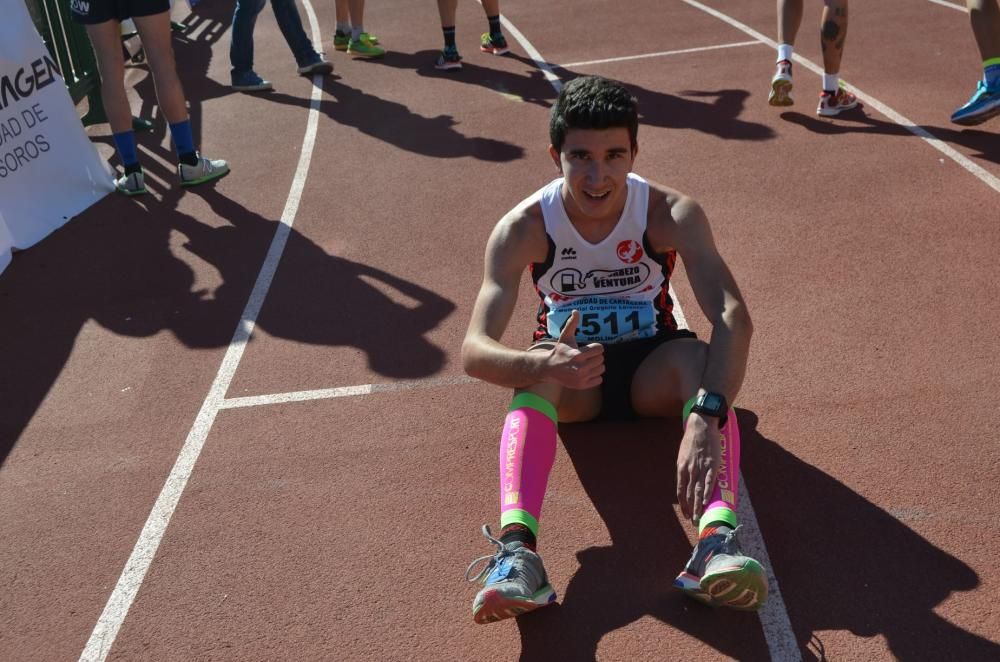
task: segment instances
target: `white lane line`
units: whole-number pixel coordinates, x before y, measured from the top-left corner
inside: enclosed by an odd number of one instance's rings
[[[668,51],[649,53],[644,54],[611,58],[567,63],[556,65],[556,68],[564,69],[568,69],[572,67],[581,67],[600,64],[676,55],[748,46],[756,46],[761,45],[759,41],[754,40],[725,44]]]
[[[281,219],[249,299],[222,363],[177,459],[150,513],[119,579],[80,656],[80,662],[103,662],[109,653],[126,616],[144,579],[209,433],[240,361],[273,278],[297,211],[308,172],[316,137],[322,88],[322,76],[314,76],[308,120],[299,160]],[[317,19],[309,0],[303,0],[315,43],[322,43]]]
[[[226,399],[220,404],[220,409],[229,409],[290,403],[324,399],[329,399],[381,393],[397,392],[476,383],[480,380],[465,376],[404,381],[374,384],[357,385],[344,387],[233,398]]]
[[[740,520],[747,532],[739,538],[748,552],[761,562],[767,573],[770,593],[767,603],[758,613],[765,638],[772,660],[779,662],[801,662],[802,658],[766,548],[757,520],[750,501],[746,483],[741,474],[740,485],[740,501],[738,508]],[[530,55],[537,64],[544,65],[543,71],[551,72],[551,68],[532,45],[509,21],[501,17],[503,25]],[[687,328],[686,319],[671,285],[669,293],[674,302],[674,313],[680,327]],[[561,89],[561,81],[550,81],[558,94]]]
[[[992,189],[1000,193],[1000,179],[924,129],[880,101],[849,84],[845,84],[846,88],[854,94],[867,105],[875,109],[946,156]],[[684,2],[713,16],[735,28],[776,49],[777,43],[746,25],[722,13],[695,0],[681,0]],[[795,53],[793,57],[795,62],[821,76],[824,74],[823,68]]]
[[[966,6],[953,3],[946,0],[927,0],[930,2],[956,10],[965,13],[969,13]]]

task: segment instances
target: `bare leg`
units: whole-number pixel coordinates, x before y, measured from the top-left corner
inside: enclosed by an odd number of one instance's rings
[[[442,27],[452,26],[456,26],[456,20],[457,0],[437,0],[440,19]]]
[[[827,74],[839,73],[848,23],[848,0],[825,0],[825,5],[822,17],[821,38],[821,44],[823,53],[824,69]]]
[[[364,26],[364,10],[365,0],[349,0],[350,21],[352,26]]]
[[[966,0],[972,28],[983,61],[1000,57],[1000,8],[996,0]]]
[[[112,20],[97,24],[85,25],[94,50],[101,81],[101,98],[113,133],[120,133],[132,130],[132,115],[124,84],[124,59],[121,43],[120,25],[117,21]]]
[[[496,16],[500,14],[500,7],[499,9],[500,0],[482,0],[482,4],[484,11],[487,16]]]
[[[164,116],[171,125],[188,119],[187,105],[180,79],[177,74],[171,40],[169,12],[164,12],[159,14],[134,18],[153,76],[157,99]]]
[[[794,44],[798,30],[802,20],[803,14],[803,0],[777,0],[777,31],[778,43]]]
[[[336,20],[337,24],[350,23],[350,11],[348,1],[350,0],[335,0],[335,6]]]

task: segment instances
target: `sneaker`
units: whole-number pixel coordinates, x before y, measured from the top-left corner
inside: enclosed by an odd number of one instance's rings
[[[125,174],[121,177],[115,180],[116,188],[118,192],[130,197],[147,193],[144,183],[144,174],[142,170],[129,174]]]
[[[967,103],[956,110],[951,116],[951,121],[956,124],[968,126],[977,125],[1000,114],[1000,83],[992,88],[988,87],[984,81],[980,80],[973,95]]]
[[[492,537],[488,526],[484,525],[482,531],[485,537],[499,548],[495,554],[481,557],[472,562],[466,572],[466,579],[471,582],[478,582],[485,585],[475,597],[472,608],[474,622],[481,624],[493,622],[523,614],[555,602],[556,595],[547,578],[540,556],[526,547],[519,541],[505,544]],[[489,562],[475,577],[469,577],[475,566],[484,561]]]
[[[375,58],[384,56],[386,51],[370,40],[368,33],[361,33],[357,40],[351,39],[346,50],[351,55],[357,57]]]
[[[178,163],[178,174],[181,186],[187,187],[196,185],[220,178],[228,174],[230,170],[228,163],[224,160],[213,160],[203,157],[199,154],[199,162],[195,165],[188,165],[184,163]]]
[[[351,38],[351,33],[335,32],[333,40],[335,51],[347,51]],[[365,32],[361,33],[361,37],[367,40],[371,45],[377,45],[380,43],[379,39],[376,35]]]
[[[458,52],[457,47],[446,47],[438,58],[435,64],[435,68],[441,70],[457,70],[462,68],[461,62],[462,58]]]
[[[790,106],[794,104],[791,92],[793,87],[792,78],[792,63],[787,60],[782,60],[776,63],[776,71],[771,81],[771,88],[768,99],[768,103],[772,106]]]
[[[263,79],[253,70],[239,74],[233,74],[231,88],[236,91],[248,92],[261,91],[268,91],[273,89],[273,85],[268,81]]]
[[[510,52],[505,38],[502,34],[492,35],[488,32],[481,35],[481,52],[490,53],[494,55],[503,55]]]
[[[857,98],[852,94],[841,87],[834,93],[823,91],[820,96],[820,100],[817,110],[817,114],[823,116],[835,116],[843,111],[855,108],[858,104]]]
[[[315,52],[310,56],[298,65],[297,72],[302,75],[311,75],[316,74],[325,75],[330,74],[333,70],[333,65],[320,54]]]
[[[674,581],[675,586],[693,598],[711,606],[725,606],[741,610],[755,611],[761,608],[766,600],[768,592],[767,579],[762,566],[755,560],[742,554],[739,548],[736,536],[739,526],[735,531],[721,526],[720,531],[699,540],[687,565]]]

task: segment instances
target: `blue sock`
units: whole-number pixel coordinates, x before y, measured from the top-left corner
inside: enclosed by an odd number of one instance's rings
[[[984,82],[986,83],[987,87],[994,88],[1000,84],[1000,58],[994,58],[984,61]]]
[[[118,133],[113,133],[113,137],[119,157],[126,168],[138,165],[138,158],[134,131],[131,130]]]
[[[196,152],[194,144],[190,119],[181,122],[169,124],[170,130],[178,156],[182,162],[188,162]]]
[[[455,26],[448,26],[442,28],[446,49],[452,49],[456,48],[456,30]]]

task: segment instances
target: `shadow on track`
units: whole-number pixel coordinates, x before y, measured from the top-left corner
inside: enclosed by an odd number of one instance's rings
[[[835,135],[850,133],[875,134],[913,138],[918,137],[895,122],[885,121],[869,115],[861,109],[856,111],[846,112],[836,118],[839,121],[833,122],[796,112],[784,112],[779,116],[784,120],[818,134]],[[996,134],[984,130],[929,126],[924,125],[920,127],[936,138],[946,143],[958,145],[977,152],[971,156],[1000,165],[1000,139]]]
[[[896,659],[996,659],[1000,647],[941,618],[933,609],[954,591],[972,590],[979,584],[977,574],[962,562],[937,548],[896,519],[832,477],[798,459],[757,431],[757,416],[740,409],[744,474],[799,646],[807,659],[824,659],[818,630],[847,630],[861,637],[884,636]],[[724,655],[743,660],[769,658],[756,615],[704,607],[685,598],[670,586],[673,578],[689,557],[690,547],[671,506],[675,487],[674,468],[680,433],[676,418],[623,424],[560,425],[560,436],[586,491],[609,530],[613,545],[579,551],[580,568],[561,593],[561,603],[518,619],[522,645],[521,662],[552,660],[595,661],[598,644],[607,634],[649,615],[712,646]],[[836,660],[838,651],[825,651]]]

